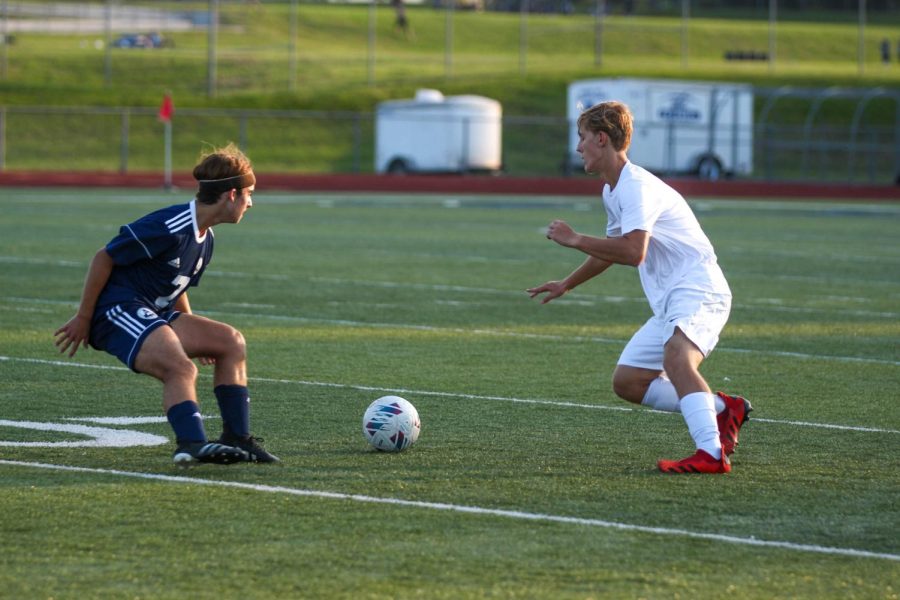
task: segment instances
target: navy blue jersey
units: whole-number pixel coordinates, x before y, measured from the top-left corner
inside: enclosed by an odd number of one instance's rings
[[[139,300],[159,311],[169,310],[189,286],[196,286],[212,257],[214,241],[211,227],[201,238],[197,226],[195,200],[189,203],[176,205],[153,212],[121,228],[119,234],[107,244],[106,249],[115,265],[107,284],[98,300],[98,308],[132,300]]]

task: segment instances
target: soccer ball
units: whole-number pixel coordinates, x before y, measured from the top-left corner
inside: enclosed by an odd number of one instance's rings
[[[419,416],[415,407],[408,401],[398,396],[384,396],[371,403],[365,412],[363,419],[363,432],[367,441],[376,449],[387,452],[399,452],[413,445],[418,438],[421,427]]]

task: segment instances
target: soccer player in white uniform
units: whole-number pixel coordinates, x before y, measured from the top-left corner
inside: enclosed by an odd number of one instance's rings
[[[116,356],[133,371],[153,376],[163,382],[163,408],[177,438],[174,462],[183,466],[196,462],[227,464],[244,461],[279,462],[260,445],[261,440],[250,435],[245,341],[241,333],[229,325],[192,314],[186,289],[197,285],[212,256],[214,240],[212,227],[221,223],[238,223],[251,205],[255,179],[250,161],[232,144],[204,156],[192,172],[200,187],[193,201],[160,209],[120,228],[119,234],[95,254],[87,274],[78,313],[55,332],[57,348],[73,357],[80,345],[88,345]],[[214,365],[213,388],[223,420],[223,434],[217,442],[208,441],[199,410],[196,389],[197,368],[191,360],[195,357],[204,365]]]
[[[565,221],[555,220],[548,227],[546,237],[563,246],[573,248],[587,255],[583,264],[562,281],[551,281],[527,290],[532,298],[543,293],[542,303],[549,302],[618,263],[637,267],[642,286],[654,314],[633,336],[621,354],[613,376],[613,391],[623,399],[659,410],[682,413],[697,449],[695,454],[682,460],[658,460],[658,469],[668,473],[728,473],[740,429],[752,408],[746,399],[713,392],[699,372],[700,363],[712,351],[727,320],[731,305],[731,293],[711,244],[683,197],[648,171],[630,162],[626,155],[633,129],[632,115],[625,104],[605,101],[581,113],[578,122],[579,142],[577,150],[582,156],[585,171],[604,178],[603,199],[608,218],[606,238],[578,234]]]

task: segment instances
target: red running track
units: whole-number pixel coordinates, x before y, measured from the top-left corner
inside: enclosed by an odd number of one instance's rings
[[[259,191],[270,190],[309,192],[437,193],[442,194],[575,195],[598,196],[602,188],[602,180],[586,177],[524,177],[445,175],[401,175],[347,174],[305,175],[269,173],[257,173]],[[668,183],[687,197],[802,199],[869,200],[900,201],[900,186],[856,184],[773,182],[730,180],[712,182],[693,179],[668,179]],[[123,174],[107,172],[58,172],[12,171],[0,173],[0,187],[107,187],[160,189],[164,187],[163,174],[156,172],[143,172]],[[189,172],[173,173],[173,187],[193,191],[197,186]]]

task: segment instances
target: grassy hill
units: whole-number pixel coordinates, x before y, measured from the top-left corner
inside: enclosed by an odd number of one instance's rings
[[[6,76],[0,85],[4,104],[155,106],[164,90],[175,92],[179,106],[229,106],[233,107],[368,110],[380,99],[409,95],[416,87],[433,86],[451,93],[476,93],[500,99],[507,114],[564,114],[561,97],[569,80],[600,76],[637,76],[749,82],[761,86],[900,86],[900,63],[881,65],[877,46],[883,38],[895,39],[897,23],[871,23],[865,28],[866,62],[861,73],[857,59],[859,29],[853,19],[843,23],[785,21],[777,25],[776,63],[726,61],[723,54],[730,50],[768,51],[769,26],[766,20],[692,18],[686,33],[687,51],[684,55],[681,18],[607,16],[602,23],[602,55],[597,59],[594,16],[586,15],[532,15],[524,22],[519,14],[456,11],[449,22],[445,12],[416,6],[408,10],[413,33],[409,38],[393,30],[393,13],[389,6],[376,9],[373,40],[369,40],[369,8],[362,6],[301,5],[296,15],[296,49],[292,55],[290,4],[251,4],[223,4],[217,47],[215,98],[207,95],[208,37],[204,30],[166,34],[174,47],[150,50],[112,49],[107,55],[104,33],[19,34],[6,51]]]
[[[442,11],[420,6],[407,10],[413,33],[408,37],[394,30],[392,8],[304,4],[293,14],[289,3],[223,3],[216,49],[214,93],[209,94],[207,34],[205,30],[165,33],[171,47],[147,50],[110,48],[104,33],[16,34],[13,44],[2,48],[5,76],[0,83],[0,106],[144,107],[146,114],[131,116],[129,139],[119,143],[120,117],[99,120],[37,114],[8,116],[6,168],[40,168],[51,164],[80,169],[116,169],[121,145],[129,144],[128,169],[159,169],[159,128],[151,114],[165,92],[174,94],[180,134],[176,139],[176,165],[195,159],[198,139],[214,143],[241,138],[251,144],[257,164],[271,170],[341,171],[371,168],[371,123],[305,122],[299,135],[295,123],[276,119],[253,124],[245,136],[236,116],[180,118],[191,108],[342,111],[371,113],[379,100],[412,96],[416,88],[435,87],[447,94],[475,93],[500,100],[505,116],[564,117],[566,85],[581,78],[627,76],[746,82],[761,86],[900,88],[900,62],[880,63],[879,42],[896,37],[898,17],[875,14],[865,28],[865,64],[858,63],[858,28],[854,14],[808,22],[786,19],[777,23],[776,62],[724,60],[726,51],[769,51],[769,25],[763,12],[759,18],[711,18],[696,14],[687,25],[678,17],[612,15],[599,22],[589,14],[534,14],[525,19],[517,13]],[[514,172],[557,172],[566,139],[557,126],[505,128],[505,159]],[[859,99],[837,100],[824,104],[816,122],[840,128],[831,136],[843,137]],[[896,125],[896,101],[880,97],[866,105],[864,122],[891,134]],[[802,127],[809,110],[810,100],[779,102],[775,124]],[[207,2],[156,3],[153,7],[205,14]],[[825,177],[847,160],[839,156],[822,167]],[[528,148],[546,149],[545,155],[530,157]],[[350,147],[354,136],[363,138],[361,150]],[[54,157],[46,149],[65,141]],[[68,148],[75,145],[81,149],[74,157]],[[602,23],[601,39],[594,34]]]

